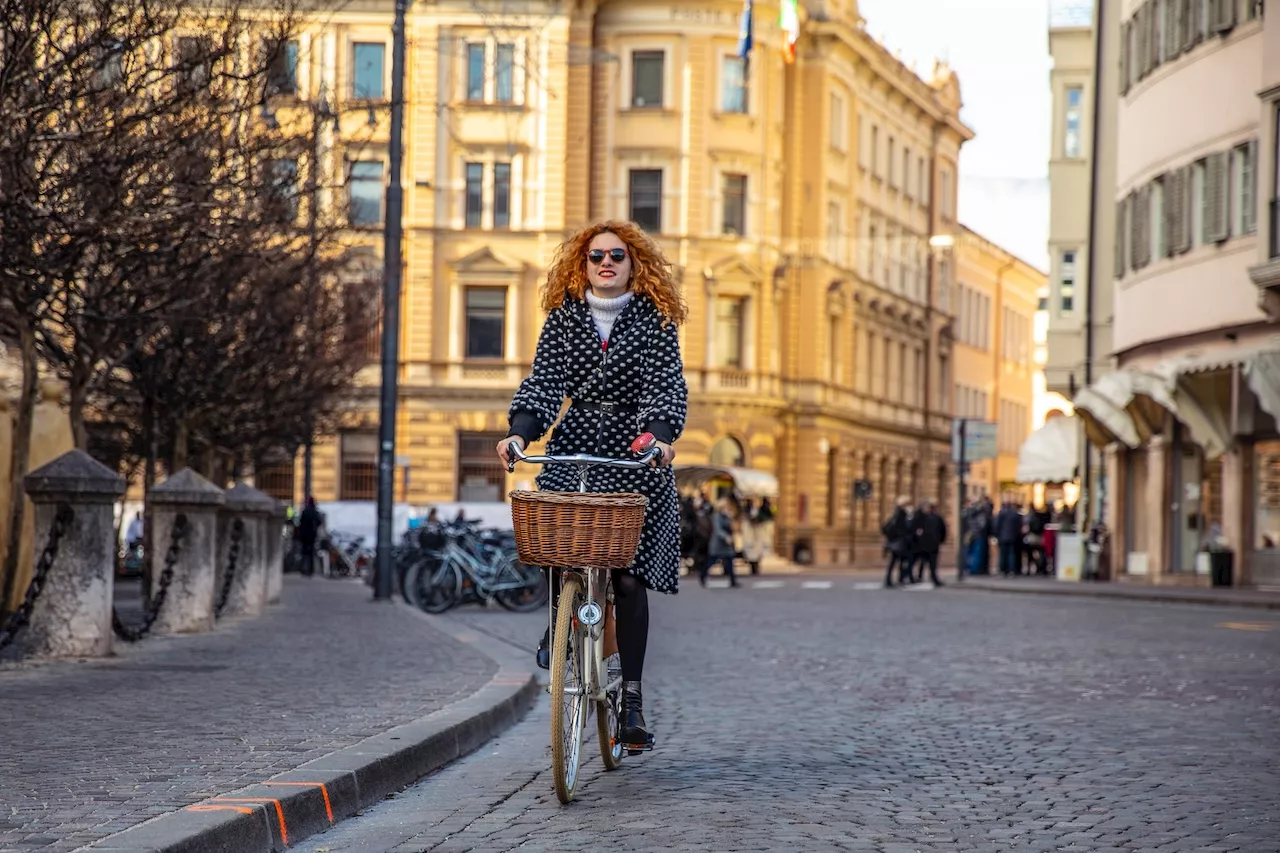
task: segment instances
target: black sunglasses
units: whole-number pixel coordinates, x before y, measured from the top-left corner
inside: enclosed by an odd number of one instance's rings
[[[623,248],[614,248],[607,251],[608,255],[614,263],[621,263],[627,258],[627,251]],[[588,252],[588,258],[591,263],[595,265],[601,264],[605,258],[606,252],[600,249],[593,249]]]

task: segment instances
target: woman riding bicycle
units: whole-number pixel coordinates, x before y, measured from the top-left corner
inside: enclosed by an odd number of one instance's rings
[[[617,638],[623,684],[623,711],[619,735],[623,743],[644,743],[649,737],[642,710],[641,683],[649,624],[647,588],[666,594],[677,592],[679,572],[678,500],[670,465],[675,455],[672,445],[683,430],[687,412],[687,393],[677,330],[688,312],[668,261],[655,243],[634,223],[604,222],[581,229],[558,247],[541,298],[548,315],[538,342],[530,376],[521,383],[509,410],[509,434],[497,447],[499,458],[508,463],[507,445],[514,440],[524,449],[554,425],[566,398],[572,402],[551,436],[547,452],[554,455],[581,454],[625,458],[635,437],[651,432],[662,451],[657,471],[591,470],[587,487],[594,492],[640,492],[648,497],[644,527],[632,567],[612,572]],[[578,491],[578,473],[572,465],[547,465],[536,479],[541,490]],[[549,668],[549,629],[538,645],[537,664]]]

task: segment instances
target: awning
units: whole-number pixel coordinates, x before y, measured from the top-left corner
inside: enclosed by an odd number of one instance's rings
[[[727,478],[733,480],[735,492],[746,498],[770,498],[775,500],[778,496],[778,482],[774,475],[761,470],[726,466],[698,465],[676,465],[674,470],[677,486],[686,488],[699,486],[709,480]]]
[[[1139,447],[1142,442],[1132,418],[1125,407],[1132,398],[1132,393],[1125,378],[1112,372],[1079,392],[1072,401],[1075,414],[1083,420],[1087,437],[1094,445],[1103,446],[1115,442],[1121,443],[1130,448]]]
[[[1049,420],[1026,439],[1021,447],[1015,481],[1019,483],[1065,483],[1075,479],[1079,456],[1079,436],[1082,425],[1080,418],[1070,416],[1059,416]]]

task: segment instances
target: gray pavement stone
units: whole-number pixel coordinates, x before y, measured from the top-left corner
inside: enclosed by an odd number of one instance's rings
[[[0,665],[0,845],[5,852],[68,851],[173,810],[261,780],[423,716],[468,695],[487,683],[497,666],[485,656],[437,631],[408,609],[369,603],[368,588],[351,582],[289,576],[283,602],[255,619],[229,620],[207,635],[151,638],[104,661]]]
[[[563,808],[555,799],[549,775],[547,698],[522,722],[472,756],[359,818],[294,848],[413,852],[430,850],[630,850],[736,850],[1104,853],[1159,850],[1280,851],[1280,781],[1271,770],[1280,754],[1280,632],[1238,631],[1217,626],[1241,619],[1240,610],[1073,597],[970,595],[946,589],[915,593],[860,590],[836,577],[832,588],[688,589],[677,597],[651,597],[653,625],[646,677],[646,712],[658,736],[658,749],[608,774],[589,757],[575,804]],[[468,608],[454,614],[476,631],[508,640],[531,656],[545,618]],[[482,814],[462,823],[446,817],[459,811],[457,791],[472,791]],[[392,828],[403,841],[362,847],[366,831],[384,840]],[[485,813],[507,827],[491,833]]]

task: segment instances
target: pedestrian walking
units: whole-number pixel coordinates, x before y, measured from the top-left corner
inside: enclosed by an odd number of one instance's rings
[[[729,578],[731,587],[738,587],[734,570],[736,550],[734,540],[734,522],[731,503],[725,498],[721,498],[711,516],[712,531],[708,551],[708,559],[704,562],[699,582],[705,587],[710,568],[717,562],[721,564],[725,575]]]
[[[932,500],[921,501],[920,507],[913,519],[915,549],[919,559],[920,571],[916,580],[923,583],[924,569],[928,567],[930,582],[938,587],[944,586],[937,573],[941,546],[947,541],[948,528],[945,521],[936,511],[936,506]]]
[[[996,517],[994,525],[999,555],[999,569],[1002,577],[1020,575],[1020,550],[1023,531],[1023,520],[1018,507],[1012,501],[1006,501]]]
[[[885,552],[888,557],[884,586],[889,588],[894,586],[893,579],[894,569],[898,568],[900,584],[909,568],[911,531],[910,522],[911,509],[909,497],[901,496],[893,513],[883,524],[881,530],[885,540]]]

